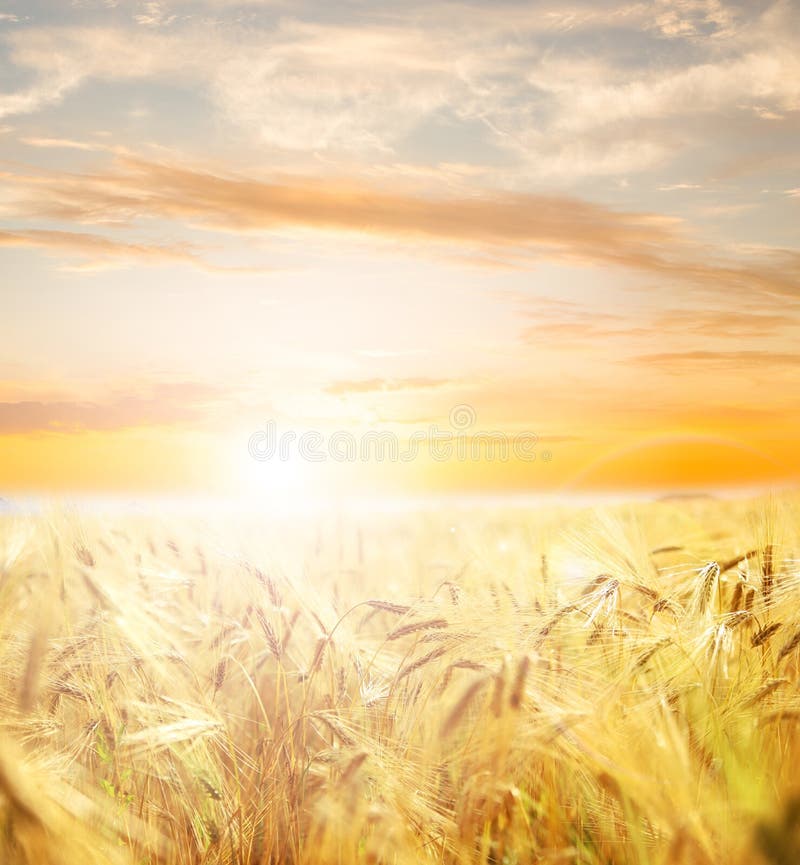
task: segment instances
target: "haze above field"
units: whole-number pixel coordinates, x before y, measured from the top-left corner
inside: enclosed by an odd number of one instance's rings
[[[324,3],[85,0],[68,4],[10,0],[0,13],[0,490],[192,491],[363,486],[381,491],[610,489],[744,485],[791,480],[797,473],[800,247],[800,11],[796,2],[754,3],[678,0],[649,3]],[[537,433],[537,461],[436,461],[427,456],[395,464],[258,463],[247,454],[248,438],[272,421],[283,431],[389,431],[402,442],[433,424],[448,430],[453,406],[472,406],[469,432]]]

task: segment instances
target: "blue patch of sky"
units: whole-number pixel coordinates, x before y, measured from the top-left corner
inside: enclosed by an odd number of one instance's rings
[[[482,120],[459,118],[449,109],[443,109],[425,118],[402,140],[395,142],[394,146],[401,159],[429,164],[442,162],[457,163],[469,163],[492,166],[510,166],[517,161],[513,154],[498,147],[494,140],[496,136]]]
[[[20,20],[16,26],[28,26],[69,25],[93,23],[99,20],[108,20],[108,15],[120,13],[118,9],[112,9],[102,2],[83,3],[79,2],[54,2],[54,0],[6,0],[3,11],[16,16]]]
[[[34,83],[38,77],[37,73],[25,68],[16,65],[12,62],[10,46],[2,37],[3,31],[0,26],[0,94],[14,93],[24,89]]]
[[[209,122],[214,111],[202,89],[188,85],[172,84],[159,80],[108,81],[90,80],[69,92],[61,102],[47,109],[46,117],[26,121],[26,127],[48,137],[123,143],[129,147],[143,141],[155,141],[164,146],[188,146],[202,142],[205,149],[217,133],[215,122]],[[104,139],[93,136],[96,131],[110,131],[112,135]]]
[[[683,69],[691,65],[709,62],[709,43],[703,39],[666,38],[657,29],[643,30],[639,27],[605,26],[565,31],[555,31],[545,36],[536,35],[537,49],[555,57],[602,61],[618,72],[629,71]]]

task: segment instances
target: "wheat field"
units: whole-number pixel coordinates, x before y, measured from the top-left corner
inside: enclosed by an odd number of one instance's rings
[[[0,862],[10,865],[337,863],[587,863],[795,863],[800,860],[800,694],[800,545],[797,496],[755,500],[685,499],[631,505],[441,508],[319,516],[106,514],[66,507],[0,517]]]

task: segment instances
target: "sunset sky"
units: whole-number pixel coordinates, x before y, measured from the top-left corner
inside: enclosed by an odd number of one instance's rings
[[[694,0],[491,3],[226,0],[4,0],[0,16],[0,494],[42,491],[225,493],[325,488],[412,491],[683,489],[788,482],[800,472],[800,3]],[[401,441],[433,424],[446,431],[454,405],[474,410],[470,432],[536,433],[536,461],[434,461],[426,454],[402,464],[260,463],[248,455],[248,439],[272,421],[279,431],[389,431]]]

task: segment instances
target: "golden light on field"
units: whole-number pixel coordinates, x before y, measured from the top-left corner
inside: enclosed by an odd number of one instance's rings
[[[97,507],[0,516],[0,706],[0,859],[9,865],[177,865],[281,862],[290,865],[492,865],[502,860],[627,865],[675,863],[786,865],[797,860],[798,679],[800,667],[797,495],[747,501],[704,498],[585,507],[492,504],[291,513],[291,509],[107,511]]]

